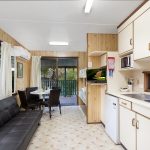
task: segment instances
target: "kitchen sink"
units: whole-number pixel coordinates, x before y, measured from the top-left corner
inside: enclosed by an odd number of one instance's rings
[[[150,102],[150,95],[146,94],[123,94],[123,95],[133,98],[141,100],[148,102]]]

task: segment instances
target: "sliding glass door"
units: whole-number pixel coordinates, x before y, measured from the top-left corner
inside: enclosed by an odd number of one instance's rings
[[[77,95],[77,60],[79,59],[75,58],[64,58],[46,57],[42,57],[41,62],[41,69],[42,75],[41,73],[42,79],[42,88],[44,89],[51,88],[54,86],[60,87],[61,89],[61,95],[65,97],[75,95]]]

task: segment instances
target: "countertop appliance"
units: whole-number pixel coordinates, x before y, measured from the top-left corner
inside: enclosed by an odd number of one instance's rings
[[[133,68],[133,61],[134,63],[133,58],[133,54],[129,54],[131,55],[127,55],[121,58],[121,68]]]
[[[115,144],[120,144],[119,135],[119,101],[118,97],[113,96],[108,94],[106,94],[105,103],[105,115],[104,113],[105,117],[105,130],[109,137],[113,140]]]

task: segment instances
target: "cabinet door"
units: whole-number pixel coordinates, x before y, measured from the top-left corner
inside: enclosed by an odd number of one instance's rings
[[[125,146],[127,150],[135,150],[136,148],[136,130],[135,126],[132,125],[132,121],[135,117],[135,113],[129,110],[128,109],[121,106],[120,107],[120,139],[121,143]]]
[[[118,49],[118,38],[117,34],[100,34],[88,33],[87,36],[88,49],[88,53],[95,51],[117,51]]]
[[[136,20],[135,19],[134,26],[134,44],[135,42],[134,47],[134,60],[140,59],[143,58],[150,56],[150,9],[148,10]]]
[[[132,23],[129,25],[124,29],[120,32],[118,34],[118,47],[120,55],[122,53],[124,53],[133,49],[133,23]]]
[[[87,109],[87,122],[90,123],[97,123],[101,122],[101,108],[100,110],[101,106],[101,86],[97,85],[91,83],[91,85],[89,82],[88,87],[88,94]]]
[[[100,50],[98,49],[98,45],[99,41],[98,42],[99,38],[98,40],[98,34],[90,33],[87,35],[88,48],[88,52],[96,51]]]
[[[150,150],[150,119],[144,117],[140,115],[137,115],[138,126],[137,131],[137,150]]]

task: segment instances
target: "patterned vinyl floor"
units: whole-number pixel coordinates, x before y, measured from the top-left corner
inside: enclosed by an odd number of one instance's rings
[[[83,114],[78,106],[66,106],[62,107],[62,115],[60,115],[56,107],[53,113],[52,119],[50,121],[49,114],[45,111],[41,120],[41,124],[34,135],[29,145],[27,150],[123,150],[122,147],[114,144],[105,133],[103,128],[101,124],[86,124],[85,118]]]

